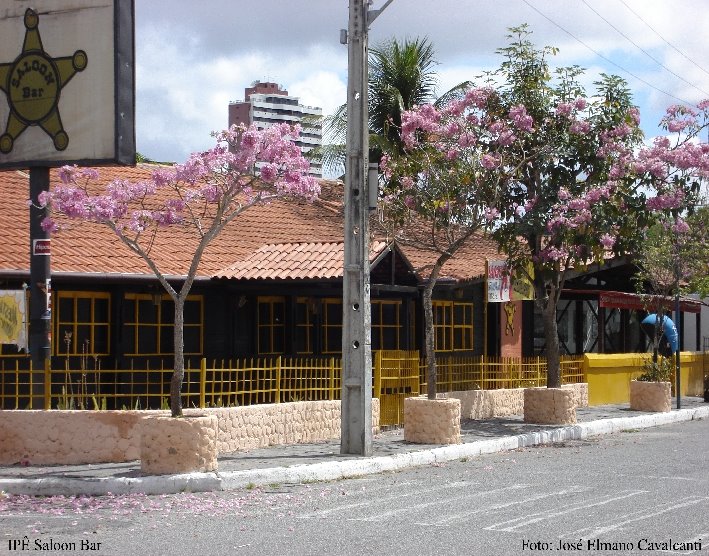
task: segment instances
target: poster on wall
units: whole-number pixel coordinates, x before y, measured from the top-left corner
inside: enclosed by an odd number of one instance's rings
[[[134,8],[133,0],[13,0],[0,9],[0,168],[25,168],[35,166],[60,166],[66,164],[95,165],[114,163],[135,164]]]
[[[26,311],[25,294],[24,290],[0,290],[0,344],[8,344],[17,346],[18,350],[22,350],[27,351],[27,330]]]
[[[489,303],[502,303],[513,301],[534,300],[534,292],[532,284],[527,276],[518,274],[513,275],[509,271],[505,260],[487,260],[487,290],[488,294],[487,299]],[[533,269],[530,264],[528,272],[529,276],[533,277]]]

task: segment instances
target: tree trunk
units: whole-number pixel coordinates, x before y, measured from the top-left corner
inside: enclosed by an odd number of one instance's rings
[[[432,294],[442,267],[451,255],[444,253],[436,262],[433,267],[427,284],[423,292],[423,297],[425,337],[426,362],[427,372],[427,397],[432,400],[436,399],[437,393],[437,371],[435,349],[435,340],[434,319],[432,307]]]
[[[174,371],[171,378],[170,391],[170,405],[172,416],[177,417],[182,416],[183,410],[181,395],[181,391],[184,378],[184,307],[185,299],[180,295],[173,299],[174,303]]]
[[[437,389],[436,379],[437,375],[435,349],[434,324],[432,306],[432,293],[435,282],[430,279],[423,292],[424,323],[425,331],[425,342],[427,377],[427,393],[428,399],[436,399]]]
[[[546,347],[547,369],[547,388],[561,388],[560,353],[558,330],[556,316],[556,305],[550,298],[545,305],[543,312],[543,319]]]

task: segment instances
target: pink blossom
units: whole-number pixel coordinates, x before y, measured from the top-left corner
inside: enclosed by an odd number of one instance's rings
[[[601,243],[605,249],[611,249],[614,245],[616,241],[616,237],[609,234],[603,234],[600,238]]]
[[[681,234],[686,233],[690,231],[690,227],[683,219],[678,217],[672,227],[672,231],[677,234]]]
[[[525,105],[518,105],[511,108],[509,113],[510,117],[515,125],[520,131],[524,131],[528,132],[532,131],[533,127],[533,118],[528,115]]]
[[[497,156],[490,154],[484,154],[481,158],[480,162],[482,166],[486,169],[490,170],[495,169],[499,167],[501,162]]]
[[[485,211],[485,217],[488,222],[491,222],[498,218],[500,214],[498,210],[495,208],[486,208]]]
[[[571,114],[573,107],[574,106],[570,103],[562,103],[564,102],[557,104],[556,111],[557,115],[565,117],[567,117]]]
[[[464,99],[467,105],[471,105],[481,109],[485,108],[486,105],[489,98],[493,93],[492,88],[476,88],[478,89],[473,89],[467,92]]]
[[[458,139],[458,146],[462,148],[473,146],[477,141],[477,137],[473,133],[467,132],[463,132]]]
[[[581,97],[579,97],[574,101],[573,106],[575,109],[580,111],[585,109],[587,105],[587,102],[585,98]]]
[[[590,130],[591,126],[589,122],[584,120],[582,121],[574,120],[569,128],[570,133],[578,135],[586,135]]]

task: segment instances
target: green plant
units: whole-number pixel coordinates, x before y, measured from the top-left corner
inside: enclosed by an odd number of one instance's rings
[[[57,402],[57,410],[71,410],[76,409],[75,402],[73,396],[70,392],[68,395],[66,386],[62,386],[62,393]]]
[[[638,381],[651,382],[670,382],[674,371],[674,358],[659,357],[657,361],[649,360],[644,363],[643,368],[643,373],[637,379]]]
[[[103,410],[105,411],[107,408],[107,399],[105,396],[97,398],[96,396],[91,396],[91,397],[93,404],[93,409],[98,411]]]

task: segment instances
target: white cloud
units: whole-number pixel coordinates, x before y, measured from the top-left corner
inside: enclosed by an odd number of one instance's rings
[[[339,28],[347,28],[348,0],[262,0],[248,5],[230,0],[211,0],[207,4],[186,0],[137,0],[136,5],[137,83],[137,141],[139,151],[149,157],[167,160],[183,160],[190,152],[211,146],[210,132],[226,127],[229,101],[243,99],[244,88],[256,80],[275,80],[308,105],[321,106],[327,115],[346,100],[347,48],[339,43]],[[394,38],[428,36],[436,49],[441,92],[480,73],[481,69],[497,67],[502,60],[494,51],[505,45],[508,28],[527,22],[533,31],[532,40],[539,46],[559,46],[560,54],[551,60],[554,65],[577,64],[588,69],[584,83],[590,87],[601,71],[626,78],[641,109],[648,135],[666,106],[681,99],[694,103],[707,95],[672,75],[643,53],[643,49],[690,83],[709,93],[709,46],[706,40],[709,18],[705,0],[505,0],[501,2],[473,2],[469,0],[394,0],[370,28],[370,44]],[[665,40],[681,50],[694,64],[669,46]],[[643,82],[624,73],[618,66],[639,76]],[[385,0],[374,0],[375,9]],[[623,37],[611,24],[632,40]]]

